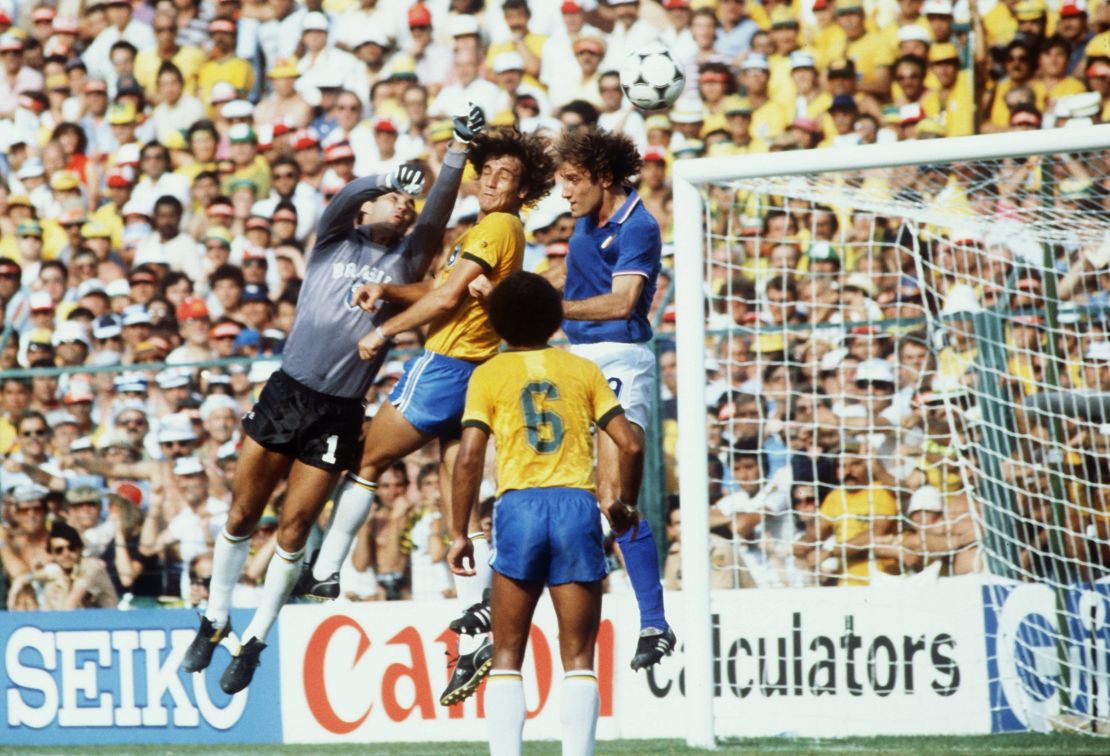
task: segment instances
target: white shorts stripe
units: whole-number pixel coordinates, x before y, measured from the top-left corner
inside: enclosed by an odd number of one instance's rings
[[[403,413],[411,401],[413,395],[420,375],[433,358],[434,353],[427,352],[420,357],[409,372],[406,384],[402,393],[398,400],[394,403],[396,408]]]

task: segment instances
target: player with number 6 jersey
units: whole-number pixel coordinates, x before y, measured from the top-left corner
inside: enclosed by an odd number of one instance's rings
[[[419,168],[404,164],[388,175],[363,177],[348,184],[330,201],[319,222],[282,368],[271,376],[254,407],[243,418],[245,437],[232,488],[232,504],[225,527],[216,539],[209,602],[181,667],[191,673],[208,667],[215,648],[231,631],[229,616],[231,597],[250,549],[250,537],[278,482],[287,476],[288,489],[279,522],[274,553],[267,570],[258,608],[219,684],[230,695],[249,685],[269,632],[299,575],[307,537],[340,473],[357,461],[364,410],[364,397],[382,361],[361,362],[354,351],[358,336],[397,312],[391,307],[371,315],[353,303],[353,292],[367,281],[420,281],[437,251],[460,185],[466,152],[454,145],[448,153],[437,181],[418,220],[414,210],[414,197],[423,191],[424,175]]]

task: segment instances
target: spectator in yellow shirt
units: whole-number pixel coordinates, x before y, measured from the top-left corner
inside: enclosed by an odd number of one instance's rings
[[[864,7],[856,0],[845,0],[837,6],[837,22],[844,30],[846,37],[846,45],[841,55],[853,60],[860,75],[860,89],[881,98],[887,98],[890,87],[890,67],[893,61],[893,55],[890,47],[879,33],[866,31]]]
[[[152,21],[152,26],[157,42],[156,47],[138,51],[135,59],[133,74],[143,88],[148,98],[155,102],[159,102],[159,92],[157,80],[160,67],[164,61],[172,62],[181,71],[184,81],[184,94],[193,95],[196,90],[198,73],[205,60],[204,52],[198,48],[190,45],[181,45],[177,43],[175,13],[171,12],[157,11]]]
[[[512,34],[512,39],[490,45],[486,58],[486,68],[492,70],[494,60],[498,54],[505,52],[517,52],[524,60],[526,75],[535,79],[539,77],[541,66],[541,56],[547,37],[528,31],[531,14],[527,0],[503,0],[501,8],[506,24]]]
[[[766,56],[753,53],[747,56],[740,67],[740,81],[746,89],[748,102],[752,109],[752,124],[751,128],[753,136],[763,141],[769,141],[780,134],[785,128],[788,122],[787,115],[778,103],[770,99],[768,91],[769,73],[769,66]]]
[[[740,153],[755,152],[764,152],[768,150],[768,145],[766,141],[753,138],[751,134],[752,112],[751,106],[747,99],[737,96],[726,98],[724,113],[731,141]]]
[[[1068,42],[1061,37],[1054,35],[1043,42],[1040,50],[1039,65],[1036,79],[1043,86],[1045,93],[1045,109],[1052,107],[1053,103],[1061,98],[1088,91],[1081,80],[1068,74],[1068,70],[1071,53],[1071,48]]]
[[[1007,45],[1012,39],[1018,28],[1018,24],[1013,12],[1020,0],[1000,0],[982,18],[982,23],[986,34],[988,45],[993,46]]]
[[[952,0],[926,0],[922,8],[922,12],[924,16],[934,44],[949,43],[955,43],[954,30],[954,14]]]
[[[937,89],[928,92],[921,98],[921,105],[926,114],[943,125],[947,136],[965,136],[974,133],[974,99],[967,72],[961,70],[958,54],[956,47],[948,43],[938,43],[931,47],[929,55],[930,70],[935,77],[939,85]]]
[[[210,102],[212,88],[219,81],[227,82],[236,89],[241,96],[250,91],[254,82],[254,72],[249,62],[235,57],[236,41],[236,22],[225,19],[216,19],[209,23],[208,28],[212,41],[212,47],[208,61],[201,66],[198,75],[198,86],[201,99]]]
[[[1006,77],[996,86],[989,115],[989,124],[983,125],[986,131],[1004,131],[1009,127],[1010,109],[1011,105],[1007,103],[1007,94],[1014,90],[1028,88],[1032,90],[1037,108],[1044,110],[1044,89],[1042,84],[1033,78],[1037,67],[1035,50],[1023,41],[1016,40],[1007,45],[1004,62]]]

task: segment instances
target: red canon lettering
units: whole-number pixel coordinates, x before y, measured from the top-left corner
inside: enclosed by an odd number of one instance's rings
[[[407,645],[412,662],[411,666],[401,663],[392,663],[384,672],[382,683],[382,702],[386,713],[394,722],[400,722],[407,718],[413,710],[419,708],[422,719],[435,719],[435,713],[432,693],[427,664],[423,648],[423,642],[416,628],[408,626],[388,641],[389,645]],[[397,681],[405,677],[411,680],[415,692],[412,706],[406,708],[397,701],[396,694]]]
[[[344,720],[333,709],[328,698],[324,676],[324,663],[326,651],[332,637],[341,627],[353,627],[359,634],[359,640],[352,666],[358,662],[370,646],[370,639],[356,621],[345,615],[334,615],[322,621],[308,641],[305,651],[303,670],[304,690],[309,709],[319,724],[330,732],[341,735],[352,732],[362,724],[371,712],[373,704],[368,705],[366,711],[355,720]]]

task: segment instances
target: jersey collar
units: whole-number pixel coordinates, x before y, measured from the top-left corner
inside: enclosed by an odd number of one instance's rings
[[[608,235],[600,245],[601,250],[607,249],[615,239],[621,225],[627,220],[638,205],[642,202],[636,191],[630,189],[626,200],[607,222],[603,228],[613,227]]]

